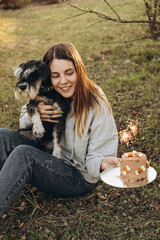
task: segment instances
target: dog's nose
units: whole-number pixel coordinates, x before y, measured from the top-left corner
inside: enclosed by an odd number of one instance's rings
[[[20,90],[24,91],[25,89],[26,91],[27,85],[28,84],[23,84],[19,85]]]

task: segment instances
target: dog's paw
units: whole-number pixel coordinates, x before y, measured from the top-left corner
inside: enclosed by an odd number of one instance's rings
[[[43,126],[39,127],[34,127],[33,130],[33,135],[37,138],[42,138],[44,136],[45,130]]]
[[[54,156],[59,159],[61,158],[61,153],[58,149],[58,151],[54,150],[52,154]]]

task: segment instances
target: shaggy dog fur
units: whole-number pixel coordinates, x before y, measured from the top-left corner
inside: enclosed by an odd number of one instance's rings
[[[55,91],[51,83],[50,78],[50,68],[45,62],[41,61],[32,60],[21,64],[15,71],[14,74],[17,78],[18,82],[15,86],[15,97],[18,99],[22,99],[24,98],[28,100],[27,107],[27,113],[31,116],[31,120],[33,124],[32,130],[32,134],[27,130],[20,130],[19,133],[33,139],[42,146],[47,142],[51,140],[53,141],[53,153],[52,153],[55,157],[60,158],[61,156],[61,150],[60,145],[65,128],[65,121],[70,108],[70,100],[65,98]],[[58,123],[42,122],[37,107],[40,102],[44,102],[47,105],[52,105],[57,107],[60,111],[64,111],[62,117],[56,118],[55,120],[59,121]]]

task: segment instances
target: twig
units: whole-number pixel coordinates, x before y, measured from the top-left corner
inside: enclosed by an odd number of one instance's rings
[[[120,17],[117,13],[106,0],[103,1],[110,7],[110,8],[116,15],[120,21],[122,21]]]
[[[144,0],[145,8],[146,6],[146,11],[149,21],[151,21],[151,16],[152,14],[150,6],[146,0]]]
[[[83,12],[84,14],[93,13],[104,19],[115,21],[119,21],[119,20],[111,18],[103,14],[93,10],[89,9],[88,10],[80,8],[76,6],[71,4],[72,3],[67,2],[64,0],[65,3],[71,7]]]
[[[79,13],[81,14],[74,15],[66,18],[62,20],[59,20],[59,22],[62,22],[68,20],[72,18],[78,17],[82,15],[85,15],[87,13]]]
[[[145,37],[143,38],[135,39],[126,41],[122,41],[112,42],[105,43],[105,45],[112,44],[123,43],[121,44],[125,43],[129,43],[137,41],[139,41],[147,39],[151,39],[151,37]]]
[[[102,20],[98,21],[89,25],[89,27],[91,27],[95,25],[105,21],[106,20]]]

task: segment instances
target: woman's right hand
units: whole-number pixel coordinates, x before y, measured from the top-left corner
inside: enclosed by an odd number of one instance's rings
[[[102,162],[101,165],[101,169],[100,167],[101,172],[105,170],[106,169],[116,167],[120,167],[121,162],[121,158],[114,157],[110,156],[112,157],[105,157]]]
[[[63,112],[59,110],[54,106],[50,105],[45,105],[44,102],[40,102],[38,105],[38,110],[40,114],[41,120],[44,121],[49,122],[53,122],[54,123],[59,121],[55,120],[60,117],[62,117]]]

